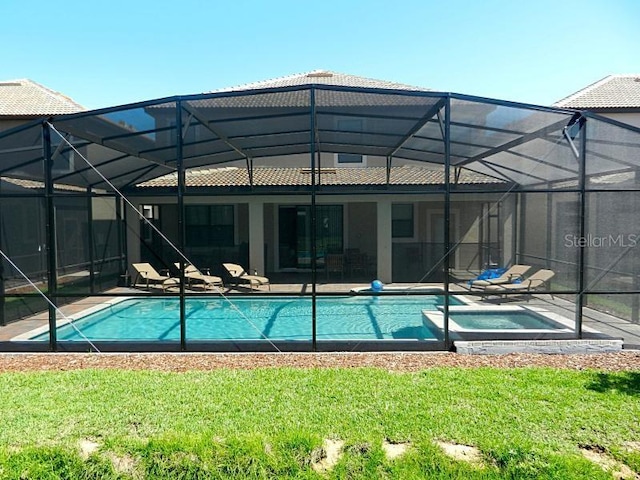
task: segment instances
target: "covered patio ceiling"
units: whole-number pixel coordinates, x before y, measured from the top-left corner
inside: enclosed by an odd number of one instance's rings
[[[635,172],[640,162],[640,130],[594,115],[568,110],[408,88],[379,88],[332,84],[319,77],[309,77],[306,84],[240,89],[164,99],[62,116],[48,119],[53,127],[48,145],[41,120],[0,134],[0,176],[35,181],[44,181],[44,160],[49,154],[53,162],[53,183],[110,190],[104,179],[79,157],[85,157],[118,189],[129,190],[144,182],[184,169],[218,166],[240,161],[246,165],[249,182],[252,186],[254,163],[296,155],[306,155],[305,166],[321,167],[319,153],[357,154],[385,158],[389,173],[397,159],[438,169],[450,168],[452,179],[464,170],[527,189],[550,188],[577,188],[584,163],[587,177]],[[58,132],[73,145],[77,152],[59,137]]]

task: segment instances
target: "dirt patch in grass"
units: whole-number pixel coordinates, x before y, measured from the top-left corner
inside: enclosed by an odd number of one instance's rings
[[[325,439],[322,448],[316,450],[312,455],[312,468],[317,472],[325,472],[331,470],[336,465],[340,458],[344,445],[344,441],[341,440]]]
[[[386,458],[389,460],[393,460],[404,455],[410,446],[410,442],[393,442],[386,439],[382,443],[382,448],[385,453]]]
[[[88,439],[81,440],[79,445],[81,458],[86,459],[92,454],[98,451],[100,444],[92,440]]]
[[[137,464],[136,460],[132,457],[128,455],[123,456],[119,456],[111,452],[108,452],[107,457],[111,462],[115,471],[121,474],[125,474],[131,476],[134,478],[141,478],[141,475],[137,475]]]
[[[640,442],[638,441],[630,441],[628,442],[624,442],[623,446],[627,451],[632,452],[636,452],[640,451]]]
[[[409,372],[438,367],[452,367],[469,368],[486,367],[509,368],[545,367],[576,370],[593,369],[604,371],[640,371],[640,351],[624,351],[618,353],[572,355],[532,354],[470,355],[443,352],[367,353],[289,353],[235,354],[197,353],[126,353],[120,354],[74,353],[0,354],[0,372],[43,370],[110,369],[179,371],[219,369],[223,368],[244,369],[279,367],[302,368],[346,368],[369,367],[383,368],[390,371]]]
[[[585,458],[601,467],[604,471],[611,472],[613,478],[623,480],[631,479],[634,480],[640,480],[640,475],[634,472],[631,468],[608,455],[605,448],[598,445],[584,445],[580,447],[581,452]]]
[[[441,441],[436,441],[437,445],[441,447],[445,453],[447,455],[456,460],[466,462],[480,467],[484,465],[484,461],[481,453],[479,449],[473,446],[463,445]]]

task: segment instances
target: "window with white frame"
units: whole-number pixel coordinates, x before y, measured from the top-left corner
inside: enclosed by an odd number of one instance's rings
[[[413,204],[392,204],[392,238],[412,238],[414,235],[414,213]]]

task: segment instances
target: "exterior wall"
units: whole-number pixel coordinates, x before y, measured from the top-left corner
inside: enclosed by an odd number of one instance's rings
[[[520,226],[521,230],[521,246],[519,250],[520,258],[518,258],[518,263],[532,264],[534,259],[539,258],[547,258],[548,253],[547,238],[550,234],[549,229],[549,223],[550,219],[547,218],[548,199],[548,195],[544,194],[526,194],[522,196],[522,217]]]
[[[502,240],[502,266],[509,266],[517,263],[516,261],[515,254],[517,243],[517,208],[515,195],[510,195],[508,201],[503,202],[503,212],[501,221],[502,223],[501,228],[503,233]]]
[[[345,218],[347,223],[345,239],[345,248],[358,248],[361,252],[371,256],[375,256],[377,251],[377,210],[375,202],[358,202],[345,205]]]
[[[275,252],[277,248],[277,241],[276,237],[277,229],[277,225],[275,219],[275,211],[277,207],[274,203],[266,203],[264,206],[264,237],[267,248],[267,252],[265,262],[266,271],[275,271],[276,264],[275,261]]]
[[[454,216],[453,228],[451,242],[457,246],[453,261],[452,267],[457,269],[466,270],[474,270],[484,267],[481,263],[480,253],[479,249],[481,240],[480,235],[480,227],[482,212],[482,203],[471,201],[467,202],[461,200],[452,202],[451,212]]]

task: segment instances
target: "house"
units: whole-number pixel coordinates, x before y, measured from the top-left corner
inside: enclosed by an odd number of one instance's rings
[[[47,264],[46,257],[45,206],[40,197],[44,194],[44,177],[36,172],[40,165],[30,171],[19,172],[7,167],[6,162],[0,168],[0,191],[9,197],[2,200],[0,231],[3,237],[0,243],[7,254],[35,281],[39,282],[46,278]],[[39,119],[85,111],[84,107],[62,93],[57,92],[29,79],[0,81],[0,132],[21,127]],[[60,199],[55,206],[56,215],[61,226],[57,233],[60,247],[58,264],[63,272],[73,265],[81,264],[87,250],[88,227],[86,215],[77,213],[85,209],[69,199]],[[22,144],[25,159],[41,151],[40,132],[29,132],[29,144],[33,147],[26,150]],[[7,288],[25,282],[14,269],[4,262],[4,279],[9,280]],[[73,169],[73,155],[61,155],[56,159],[54,171],[62,172]],[[53,188],[60,192],[77,192],[78,188],[70,185],[56,184]],[[19,155],[7,141],[3,147],[12,151],[11,157],[15,158]]]
[[[438,144],[429,156],[442,158],[439,122],[426,119],[420,105],[395,104],[393,98],[374,108],[401,119],[391,123],[365,104],[376,96],[358,98],[357,88],[412,94],[428,91],[417,87],[320,70],[211,92],[235,97],[196,101],[188,111],[189,119],[208,125],[206,129],[186,129],[183,142],[194,145],[189,153],[197,158],[199,146],[220,137],[227,148],[217,157],[208,153],[206,166],[186,170],[185,227],[185,254],[196,263],[214,268],[230,258],[260,273],[302,273],[311,271],[312,232],[316,231],[316,261],[322,270],[326,254],[344,255],[344,269],[351,280],[366,281],[376,277],[385,282],[441,280],[443,268],[444,208],[444,168],[438,162],[431,165],[415,157],[417,150],[411,145],[420,135],[398,131],[417,121],[425,136],[420,142]],[[514,205],[511,201],[501,202],[491,219],[482,215],[501,194],[482,198],[460,194],[452,205],[451,216],[455,237],[460,245],[451,258],[452,268],[475,271],[492,264],[512,263],[515,254],[510,245],[505,249],[500,232]],[[176,172],[127,186],[125,190],[170,239],[178,240],[178,205],[169,195],[179,186]],[[339,110],[328,118],[318,117],[319,136],[327,151],[315,152],[314,179],[309,154],[293,151],[310,141],[306,129],[308,99],[302,89],[294,98],[267,92],[285,88],[303,88],[314,84],[348,89],[337,98],[321,100],[326,108]],[[141,260],[168,265],[180,259],[161,237],[142,226],[128,225],[129,231],[148,230],[128,237],[129,262]],[[485,190],[508,188],[508,179],[462,169],[451,174],[458,189],[480,187]],[[175,121],[174,109],[155,105],[145,108],[157,129],[168,129]],[[479,125],[497,109],[492,105],[467,105],[468,112]],[[271,139],[255,150],[239,127],[243,124],[252,130],[267,129],[254,135],[254,139]],[[318,193],[318,211],[314,226],[311,210],[311,184]],[[375,135],[385,135],[388,145],[380,147],[370,144]],[[226,122],[224,136],[215,126],[219,119],[238,119]],[[273,111],[300,108],[275,120]],[[269,118],[269,125],[257,126],[261,118]],[[255,119],[251,125],[241,119],[249,117]],[[236,160],[229,158],[230,153],[243,158]]]
[[[579,110],[587,110],[609,118],[635,126],[640,128],[640,74],[617,74],[608,76],[556,102],[554,106],[562,108],[569,108]]]
[[[565,108],[536,106],[425,89],[321,70],[211,92],[149,101],[94,111],[55,116],[47,123],[33,122],[0,134],[0,159],[3,180],[22,190],[3,194],[47,206],[43,219],[34,223],[42,230],[55,223],[58,246],[46,256],[45,266],[66,274],[89,272],[91,283],[87,293],[108,290],[132,262],[147,261],[158,269],[169,268],[185,254],[194,264],[215,270],[223,262],[240,263],[252,271],[272,277],[297,274],[305,285],[313,279],[365,283],[377,278],[385,282],[438,282],[444,285],[459,273],[519,263],[555,270],[555,291],[580,298],[604,290],[636,292],[638,255],[623,244],[638,227],[632,212],[638,202],[637,165],[640,131],[588,112]],[[73,203],[84,246],[71,256],[62,254],[67,242],[61,232],[74,231],[54,209]],[[614,232],[609,249],[594,249],[585,239]],[[328,256],[341,256],[340,276],[326,268]],[[96,236],[96,220],[102,220],[105,228]]]
[[[86,110],[81,105],[64,95],[28,79],[20,79],[16,80],[0,81],[0,132],[21,125],[38,118],[74,113]]]

